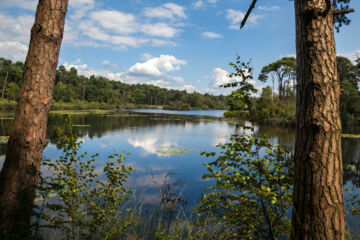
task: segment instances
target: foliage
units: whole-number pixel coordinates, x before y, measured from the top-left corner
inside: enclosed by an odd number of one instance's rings
[[[263,67],[259,76],[259,80],[265,82],[267,81],[269,75],[271,75],[273,83],[273,92],[275,91],[274,86],[275,76],[278,83],[278,87],[279,99],[283,99],[284,97],[295,93],[296,79],[296,59],[293,57],[283,57],[283,58]],[[291,90],[291,84],[294,87]]]
[[[346,15],[347,14],[336,14],[334,17],[334,26],[338,33],[343,24],[344,25],[349,25],[351,21]],[[341,9],[348,9],[349,7],[350,0],[332,0],[334,9],[338,10]]]
[[[179,110],[183,111],[190,110],[192,109],[190,105],[190,104],[182,102],[176,101],[178,102],[172,102],[168,105],[165,105],[163,109],[168,110]]]
[[[291,95],[284,98],[280,100],[277,94],[273,92],[271,88],[268,86],[264,88],[263,87],[261,96],[259,98],[252,100],[254,101],[253,108],[254,108],[253,113],[253,120],[261,124],[274,125],[291,126],[295,126],[296,104],[296,100],[295,95]]]
[[[263,67],[258,80],[266,82],[271,75],[273,87],[267,86],[263,88],[260,97],[251,97],[252,91],[248,88],[248,98],[244,99],[237,97],[234,93],[230,95],[229,102],[230,110],[225,113],[225,117],[242,117],[263,124],[289,126],[295,126],[296,112],[296,91],[295,87],[296,81],[296,59],[292,57],[285,57]],[[341,87],[340,109],[343,125],[358,124],[360,115],[360,94],[359,90],[360,74],[360,61],[355,65],[347,58],[338,56],[337,59],[337,69]],[[248,69],[247,64],[238,61],[237,64],[236,72],[245,73]],[[275,82],[278,82],[278,93],[274,91]],[[250,79],[251,74],[247,77]]]
[[[7,87],[6,90],[6,98],[10,100],[17,100],[19,96],[20,92],[20,87],[14,82],[10,82]]]
[[[133,169],[129,166],[122,165],[125,159],[124,155],[116,154],[109,156],[106,165],[103,169],[105,179],[99,176],[95,168],[94,162],[98,154],[91,156],[89,160],[85,160],[87,153],[80,153],[80,147],[81,143],[77,142],[70,127],[68,130],[68,136],[62,134],[60,135],[63,142],[63,147],[64,155],[55,161],[47,160],[43,161],[43,166],[50,171],[50,175],[41,178],[38,190],[39,197],[42,201],[43,210],[41,216],[46,223],[43,227],[55,229],[63,239],[99,239],[97,238],[109,239],[121,236],[131,224],[131,219],[119,219],[123,212],[121,208],[124,201],[127,200],[130,192],[124,188],[128,176]],[[52,196],[56,196],[56,198],[48,198]]]
[[[231,79],[230,83],[225,84],[220,87],[228,88],[231,87],[233,88],[236,87],[238,88],[232,92],[229,97],[228,104],[230,108],[229,112],[232,112],[232,115],[236,114],[243,117],[247,117],[251,116],[252,106],[251,95],[257,92],[253,84],[248,81],[252,79],[252,71],[251,62],[243,62],[239,56],[237,56],[235,63],[231,62],[230,64],[234,69],[234,73],[231,73],[229,76]]]
[[[128,84],[117,81],[112,81],[104,77],[91,76],[88,78],[84,76],[79,76],[75,68],[66,69],[64,66],[60,66],[56,73],[55,83],[53,95],[55,102],[64,103],[72,103],[83,109],[89,106],[85,103],[91,103],[91,106],[96,106],[92,103],[100,103],[99,109],[108,106],[126,108],[134,108],[135,105],[160,106],[166,106],[167,109],[185,110],[196,109],[227,109],[226,97],[222,95],[218,96],[207,94],[201,94],[197,92],[191,93],[187,93],[184,89],[183,91],[163,88],[146,84]],[[0,84],[3,83],[6,73],[9,72],[8,83],[20,87],[22,82],[23,62],[18,62],[14,63],[10,60],[4,58],[0,58]],[[13,94],[6,99],[17,99],[16,94]],[[66,106],[61,104],[56,107]]]
[[[215,160],[206,164],[209,173],[203,176],[204,179],[212,179],[216,181],[215,185],[207,189],[209,193],[203,195],[200,201],[198,209],[200,213],[204,214],[216,223],[221,223],[226,226],[223,230],[224,234],[230,238],[243,239],[277,239],[289,235],[290,224],[289,220],[285,215],[289,209],[291,202],[293,175],[293,163],[288,153],[278,146],[273,146],[264,138],[256,136],[243,135],[241,136],[234,136],[230,138],[229,142],[219,146],[222,150]],[[214,153],[204,153],[208,157],[217,155]]]
[[[346,125],[349,123],[356,123],[360,114],[360,95],[359,91],[360,75],[360,69],[355,65],[348,59],[344,57],[338,56],[337,59],[337,67],[338,75],[340,82],[341,91],[340,102],[340,111],[343,124]]]

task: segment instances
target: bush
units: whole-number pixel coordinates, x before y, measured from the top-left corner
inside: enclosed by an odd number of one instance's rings
[[[51,174],[46,177],[42,177],[38,187],[38,201],[41,206],[40,217],[44,223],[41,227],[53,229],[61,238],[68,239],[110,239],[116,237],[121,238],[126,232],[129,227],[133,225],[132,218],[121,217],[124,213],[122,206],[125,200],[128,200],[130,192],[123,187],[127,181],[128,175],[134,170],[129,166],[124,165],[125,156],[121,154],[114,154],[109,156],[103,171],[106,178],[101,178],[96,171],[94,163],[98,154],[91,156],[89,160],[85,160],[87,153],[80,154],[79,152],[81,143],[76,141],[70,126],[69,137],[62,134],[63,148],[64,155],[55,161],[47,160],[43,161],[43,167],[48,168]]]
[[[242,135],[244,136],[233,136],[228,143],[219,146],[222,150],[216,160],[206,164],[209,173],[203,176],[204,179],[210,179],[215,180],[215,185],[207,189],[208,193],[203,195],[198,206],[198,211],[204,216],[211,219],[214,224],[224,226],[221,233],[223,238],[250,239],[278,239],[289,235],[290,227],[290,221],[285,215],[291,204],[293,175],[292,160],[287,152],[282,149],[278,146],[274,146],[269,143],[267,139],[255,136]],[[217,155],[214,153],[205,153],[201,153],[208,157]]]

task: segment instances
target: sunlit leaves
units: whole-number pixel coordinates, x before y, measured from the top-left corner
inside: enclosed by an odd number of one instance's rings
[[[95,160],[99,155],[98,153],[88,157],[86,152],[80,153],[81,142],[76,141],[76,137],[72,133],[71,123],[68,117],[67,122],[67,134],[58,133],[62,141],[63,155],[55,160],[44,160],[42,165],[52,173],[48,176],[42,176],[38,189],[38,200],[42,201],[43,207],[42,218],[47,228],[52,228],[61,233],[63,239],[98,239],[102,238],[106,239],[124,232],[124,227],[130,224],[126,218],[119,220],[122,213],[121,205],[128,199],[130,191],[126,190],[124,185],[127,181],[128,175],[134,170],[129,166],[124,166],[125,157],[125,153],[121,154],[116,153],[109,156],[103,169],[104,176],[100,176],[95,167]]]
[[[293,172],[292,165],[292,160],[289,154],[278,146],[274,146],[269,143],[267,139],[261,137],[244,135],[231,137],[228,143],[219,146],[222,150],[215,160],[207,164],[208,173],[204,175],[203,179],[214,179],[215,185],[208,188],[208,193],[204,194],[197,209],[216,222],[222,222],[226,227],[227,234],[235,234],[241,239],[275,239],[289,234],[289,219],[284,215],[289,209],[291,201]],[[214,153],[201,153],[208,157],[214,156]]]

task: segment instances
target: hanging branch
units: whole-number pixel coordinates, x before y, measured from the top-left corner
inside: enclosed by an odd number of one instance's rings
[[[253,1],[248,10],[244,18],[241,23],[240,28],[241,29],[245,24],[251,12],[254,8],[257,1],[258,0],[253,0]]]

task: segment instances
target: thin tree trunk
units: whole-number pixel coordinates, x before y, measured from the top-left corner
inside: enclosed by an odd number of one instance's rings
[[[304,0],[295,0],[296,25],[297,71],[298,82],[297,91],[297,113],[295,159],[295,179],[293,201],[292,228],[292,239],[314,239],[345,240],[345,227],[343,201],[343,176],[341,142],[341,123],[339,111],[340,83],[337,76],[336,57],[336,48],[334,39],[333,20],[333,9],[331,1],[323,0],[312,1]]]
[[[82,98],[83,102],[85,99],[85,83],[86,85],[85,79],[87,78],[84,78],[83,81],[83,92],[82,96],[83,94]]]
[[[5,92],[8,76],[8,72],[6,72],[6,76],[4,82],[2,92],[2,99],[4,99]]]
[[[31,36],[29,48],[24,69],[23,82],[14,120],[7,147],[7,151],[5,161],[0,176],[0,216],[1,226],[0,233],[7,234],[16,233],[18,237],[23,233],[29,225],[31,218],[31,211],[35,196],[35,188],[38,182],[42,155],[46,142],[46,131],[48,114],[52,101],[52,94],[61,43],[63,37],[65,18],[67,8],[68,0],[40,0],[37,7],[35,22],[31,30]]]

